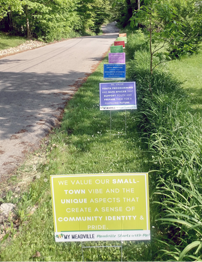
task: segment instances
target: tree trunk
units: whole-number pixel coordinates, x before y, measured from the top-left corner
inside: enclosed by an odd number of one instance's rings
[[[140,0],[137,0],[138,4],[138,10],[140,10]]]
[[[26,21],[27,36],[28,39],[31,37],[30,28],[28,14],[28,10],[27,6],[28,8],[27,4],[25,7]]]
[[[136,0],[137,8],[137,10],[140,10],[140,0]],[[138,28],[142,27],[140,26],[142,25],[138,23]]]
[[[8,22],[9,30],[10,32],[13,28],[12,16],[12,12],[11,10],[8,14]]]

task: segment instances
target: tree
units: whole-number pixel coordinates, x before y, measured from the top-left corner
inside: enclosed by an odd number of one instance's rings
[[[115,13],[115,20],[123,27],[125,27],[130,24],[130,20],[134,13],[134,11],[139,9],[140,5],[140,0],[114,0],[113,4],[113,8]]]
[[[0,20],[2,20],[7,14],[7,13],[15,11],[20,12],[22,12],[22,2],[19,0],[1,0],[0,3]]]
[[[131,19],[131,25],[133,27],[139,23],[143,24],[147,30],[145,31],[149,33],[150,64],[150,73],[152,74],[154,69],[163,61],[172,59],[180,56],[186,53],[193,53],[197,51],[199,44],[201,40],[202,32],[202,11],[201,2],[197,2],[193,0],[149,0],[144,2],[144,4],[140,10],[136,11]],[[154,58],[158,58],[158,60],[154,65]]]
[[[7,3],[7,8],[2,8],[2,17],[7,15],[7,19],[5,19],[0,23],[4,22],[11,30],[11,26],[8,26],[10,19],[8,19],[12,9],[12,27],[18,34],[26,35],[28,39],[32,36],[46,41],[50,41],[67,37],[72,31],[75,32],[83,33],[89,28],[96,33],[99,33],[102,24],[110,15],[111,4],[109,0],[20,0],[7,0],[5,1],[11,1]],[[20,2],[20,8],[12,8],[8,6],[12,1],[13,7],[15,2],[19,4]]]
[[[89,28],[96,33],[99,33],[101,25],[103,24],[106,19],[110,17],[110,13],[111,5],[109,0],[80,0],[77,5],[77,8],[78,14],[81,20],[82,26],[82,31],[84,32]]]

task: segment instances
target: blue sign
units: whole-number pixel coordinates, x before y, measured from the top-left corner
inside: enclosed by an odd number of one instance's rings
[[[100,110],[122,110],[133,109],[137,109],[136,92],[136,83],[134,82],[121,82],[119,83],[101,83],[99,84],[100,96]]]
[[[126,65],[124,64],[104,64],[104,80],[125,80],[126,78]]]

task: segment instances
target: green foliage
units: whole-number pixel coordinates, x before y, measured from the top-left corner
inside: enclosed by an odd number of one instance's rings
[[[136,5],[136,1],[125,0],[123,1],[115,1],[114,8],[114,18],[118,23],[120,26],[121,27],[125,27],[131,22],[129,21],[133,14],[133,10],[137,8]]]
[[[191,54],[197,51],[201,40],[202,30],[202,25],[201,21],[202,15],[202,7],[201,2],[193,0],[182,1],[180,0],[173,0],[165,1],[163,0],[159,1],[154,0],[145,2],[140,11],[135,14],[131,19],[131,26],[140,23],[145,26],[148,30],[150,35],[150,44],[151,64],[152,62],[152,56],[160,56],[159,52],[163,48],[163,52],[161,56],[164,55],[164,58],[172,58],[180,57],[185,54],[189,53]],[[150,70],[152,74],[153,64]]]
[[[25,35],[29,38],[34,37],[46,41],[51,41],[69,37],[73,34],[85,34],[87,30],[91,29],[93,32],[98,34],[100,32],[100,28],[103,23],[110,15],[111,5],[109,0],[87,0],[83,1],[79,0],[55,0],[51,1],[45,0],[21,0],[21,9],[15,8],[9,11],[8,15],[1,23],[3,28],[8,29],[18,34]]]
[[[37,1],[27,1],[23,1],[23,15],[16,12],[12,13],[13,28],[21,34],[25,34],[29,37],[33,36],[41,40],[50,41],[61,39],[62,37],[66,37],[72,32],[70,31],[75,31],[80,28],[79,25],[79,18],[76,12],[76,0],[68,1],[62,1],[64,0],[50,2],[45,0]]]
[[[16,11],[20,13],[22,13],[22,2],[19,0],[5,0],[0,2],[0,22],[2,18],[6,16],[8,12],[11,12]]]
[[[148,48],[144,49],[144,45],[140,49],[140,45],[143,36],[139,33],[133,35],[134,41],[139,51],[135,52],[135,61],[130,61],[129,78],[135,80],[137,84],[138,102],[138,109],[136,115],[136,123],[139,129],[145,148],[150,154],[150,165],[152,181],[150,181],[152,194],[151,209],[153,213],[152,215],[155,220],[154,249],[158,250],[154,255],[154,260],[167,260],[188,261],[192,260],[201,261],[202,255],[201,243],[202,229],[201,213],[202,207],[201,203],[202,183],[201,177],[202,163],[201,151],[202,145],[202,123],[201,116],[192,110],[189,103],[189,98],[183,89],[181,88],[182,84],[170,74],[164,70],[155,70],[152,75],[149,73],[150,59]],[[150,85],[152,88],[152,94],[150,91]]]
[[[156,204],[160,206],[160,208],[164,210],[164,213],[159,215],[156,221],[161,223],[160,228],[166,227],[166,229],[169,233],[168,239],[175,238],[175,242],[179,245],[171,245],[169,239],[166,244],[163,240],[162,251],[166,250],[166,245],[170,243],[170,251],[166,254],[168,258],[173,259],[173,258],[178,261],[201,261],[202,255],[202,229],[201,231],[202,223],[201,214],[202,204],[202,200],[201,193],[202,189],[201,184],[197,184],[190,176],[189,170],[188,172],[184,174],[184,178],[183,185],[179,184],[173,183],[170,178],[166,183],[163,179],[159,179],[159,183],[157,187],[156,192],[159,198],[163,199],[163,201],[156,201]]]
[[[200,47],[199,53],[189,56],[183,57],[183,59],[174,60],[168,63],[167,64],[167,70],[168,70],[176,77],[180,78],[180,81],[184,82],[183,83],[183,87],[189,95],[189,97],[191,101],[191,107],[194,111],[195,112],[202,113],[201,108],[202,110],[202,91],[201,87],[202,77],[201,73],[202,67],[202,54],[201,49]]]
[[[141,8],[137,9],[137,1],[127,0],[114,0],[114,6],[116,15],[116,19],[123,28],[130,23],[131,30],[139,27],[143,27],[148,37],[150,52],[150,73],[152,74],[154,69],[160,64],[175,58],[178,58],[188,54],[192,54],[197,52],[201,41],[202,31],[202,5],[201,1],[191,0],[181,1],[183,0],[147,0],[141,1]],[[150,90],[151,92],[151,85]]]
[[[170,55],[172,58],[179,57],[186,54],[190,53],[190,54],[194,53],[198,50],[202,35],[202,21],[201,23],[202,15],[202,3],[198,1],[190,0],[188,1],[172,0],[173,9],[175,13],[174,22],[175,24],[173,25],[174,29],[172,38],[171,38],[168,50]]]
[[[127,57],[131,59],[135,59],[135,56],[136,52],[140,51],[144,52],[145,51],[149,51],[149,44],[147,36],[141,31],[143,30],[136,30],[135,32],[135,36],[134,38],[134,34],[129,31],[128,30],[127,45]]]
[[[77,5],[77,9],[79,17],[80,17],[82,26],[81,27],[82,32],[84,32],[89,28],[94,32],[97,34],[100,32],[100,28],[106,19],[110,17],[111,5],[109,0],[85,0],[83,1],[79,0]]]

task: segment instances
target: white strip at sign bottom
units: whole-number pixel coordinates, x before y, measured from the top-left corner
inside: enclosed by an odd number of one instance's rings
[[[151,238],[150,234],[150,230],[126,230],[122,231],[85,231],[65,232],[55,232],[55,241],[58,242],[67,242],[78,241],[76,242],[85,241],[130,241],[137,240],[135,241],[146,240],[150,240]]]

